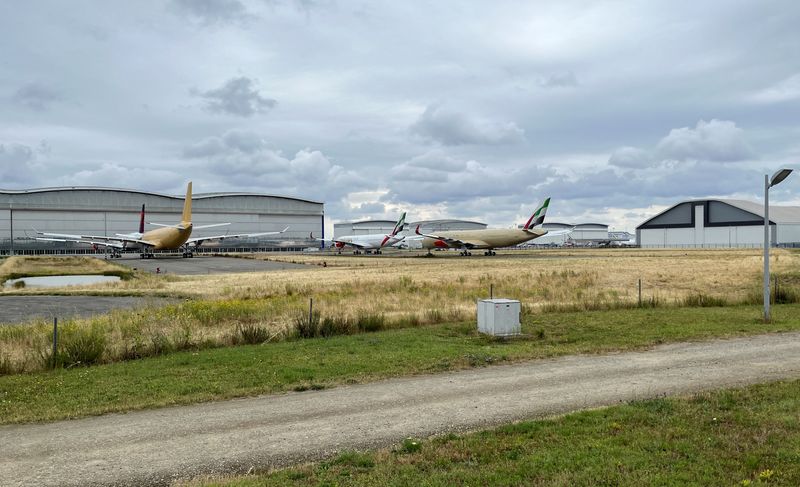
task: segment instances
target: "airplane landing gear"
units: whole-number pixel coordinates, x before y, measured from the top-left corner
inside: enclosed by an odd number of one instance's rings
[[[193,258],[193,253],[190,251],[186,251],[182,253],[183,258]]]
[[[495,256],[496,254],[496,252],[492,250],[487,250],[489,251],[485,251],[484,254],[486,256]]]
[[[464,250],[460,252],[461,257],[462,256],[470,256],[472,255],[470,251],[466,250]]]

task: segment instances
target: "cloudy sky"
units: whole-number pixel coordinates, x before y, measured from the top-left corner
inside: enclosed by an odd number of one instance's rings
[[[0,3],[0,187],[7,189],[71,185],[113,186],[179,194],[191,178],[197,192],[240,190],[302,197],[326,202],[326,215],[333,221],[374,217],[394,219],[401,209],[412,219],[447,217],[477,219],[501,227],[525,221],[543,196],[553,196],[548,219],[571,222],[598,221],[626,231],[665,207],[686,198],[719,196],[761,200],[764,174],[783,166],[800,168],[800,5],[795,1],[495,1],[225,0],[37,1]],[[800,205],[800,173],[772,191],[772,202]]]

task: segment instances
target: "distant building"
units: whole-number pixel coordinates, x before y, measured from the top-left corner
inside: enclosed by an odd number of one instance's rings
[[[71,242],[48,242],[35,240],[35,230],[54,233],[97,235],[113,235],[117,233],[130,233],[138,230],[139,214],[143,203],[146,207],[147,221],[171,224],[180,220],[184,197],[136,190],[92,187],[61,187],[21,190],[0,190],[0,253],[84,252],[93,250],[88,245]],[[323,203],[299,198],[252,193],[228,192],[224,193],[198,193],[193,196],[193,222],[197,225],[230,222],[228,226],[197,230],[192,236],[268,232],[290,227],[286,233],[276,236],[245,239],[228,239],[203,245],[219,249],[295,247],[300,248],[319,244],[308,240],[309,235],[322,236],[323,222]],[[146,230],[156,228],[146,224]]]
[[[656,248],[661,247],[711,248],[762,247],[764,239],[764,208],[763,203],[729,199],[704,199],[680,202],[640,224],[636,229],[637,243],[642,247]],[[783,246],[800,246],[800,207],[770,205],[769,222],[772,245]]]
[[[609,232],[608,225],[599,223],[583,223],[575,224],[556,222],[545,222],[542,226],[543,229],[550,231],[559,231],[573,229],[571,233],[558,235],[545,235],[527,243],[534,246],[547,245],[556,245],[560,246],[573,244],[579,246],[609,245],[615,242],[626,242],[629,238],[627,232]]]

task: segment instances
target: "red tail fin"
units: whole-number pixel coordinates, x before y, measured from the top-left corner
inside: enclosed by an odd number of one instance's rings
[[[138,230],[140,234],[144,234],[145,214],[145,206],[143,203],[140,215],[139,230]]]

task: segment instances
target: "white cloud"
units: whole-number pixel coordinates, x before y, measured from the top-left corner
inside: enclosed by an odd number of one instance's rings
[[[668,135],[659,141],[656,150],[656,154],[663,159],[685,160],[689,159],[725,162],[738,161],[754,157],[753,153],[745,139],[743,130],[738,127],[731,121],[713,119],[707,123],[703,120],[698,121],[694,129],[687,127],[672,129]]]

